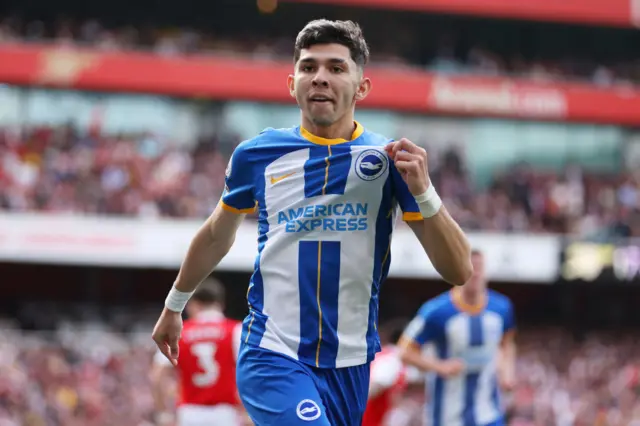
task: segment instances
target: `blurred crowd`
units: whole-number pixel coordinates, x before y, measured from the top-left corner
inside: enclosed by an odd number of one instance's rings
[[[0,209],[15,211],[33,211],[76,214],[108,214],[152,218],[158,217],[205,218],[213,210],[223,190],[228,153],[238,142],[233,135],[209,138],[191,147],[174,144],[153,134],[109,135],[94,130],[85,134],[69,126],[31,128],[20,134],[0,129]],[[510,232],[544,232],[567,233],[585,236],[640,236],[640,173],[607,176],[591,174],[576,166],[569,167],[561,173],[549,173],[520,164],[497,174],[488,188],[482,189],[475,186],[461,154],[451,150],[433,159],[430,170],[433,181],[451,213],[465,229]]]
[[[148,374],[155,349],[148,335],[150,327],[134,328],[126,333],[117,332],[98,323],[80,325],[68,323],[50,332],[24,332],[3,323],[0,335],[0,426],[112,426],[153,426],[154,410]],[[591,334],[587,340],[580,342],[558,329],[539,329],[535,331],[522,331],[518,338],[517,387],[505,400],[512,426],[640,426],[640,365],[633,355],[640,351],[640,342],[630,334]],[[391,423],[395,426],[426,426],[423,415],[428,398],[424,397],[423,384],[418,380],[408,387],[395,403]]]
[[[0,208],[18,211],[37,211],[57,213],[110,214],[147,217],[206,217],[213,210],[222,192],[227,161],[216,147],[219,141],[215,137],[202,142],[189,149],[177,147],[168,141],[152,134],[138,134],[111,136],[92,131],[82,135],[69,125],[55,128],[46,127],[32,128],[22,135],[0,130]]]
[[[513,426],[553,425],[561,426],[582,425],[605,426],[640,426],[640,365],[637,358],[640,342],[632,333],[592,334],[581,342],[576,342],[560,330],[548,329],[527,333],[518,340],[517,387],[510,399]]]
[[[602,86],[628,86],[640,83],[640,61],[636,58],[597,60],[584,56],[572,49],[558,57],[541,53],[526,56],[519,53],[519,49],[513,49],[508,53],[491,50],[491,34],[485,40],[477,33],[470,37],[465,31],[459,31],[421,34],[421,25],[408,26],[400,19],[395,21],[384,21],[388,32],[394,34],[394,42],[388,40],[376,42],[372,54],[372,63],[382,66],[425,68],[444,73],[470,73],[486,75],[512,75],[540,81],[578,79]],[[0,18],[0,43],[20,41],[37,42],[51,42],[61,45],[81,45],[107,51],[144,49],[162,55],[214,54],[240,55],[263,59],[291,59],[293,38],[277,33],[268,35],[258,31],[231,36],[208,29],[155,27],[147,24],[116,27],[108,26],[98,20],[76,20],[62,18],[54,22],[21,19],[18,15]],[[428,39],[429,49],[415,44],[416,40]],[[375,40],[375,36],[369,29],[369,36]]]
[[[77,330],[62,330],[55,335],[25,334],[4,329],[0,335],[0,426],[112,426],[120,425],[137,426],[152,426],[154,410],[153,400],[148,377],[151,349],[148,344],[148,335],[140,336],[140,340],[104,331],[81,332]]]
[[[432,180],[452,215],[464,229],[475,230],[540,233],[547,232],[596,237],[640,237],[640,174],[637,170],[629,173],[622,171],[618,174],[592,173],[575,164],[569,165],[561,172],[550,172],[521,163],[495,174],[492,182],[487,190],[478,190],[465,167],[460,155],[453,151],[445,154],[430,167]]]

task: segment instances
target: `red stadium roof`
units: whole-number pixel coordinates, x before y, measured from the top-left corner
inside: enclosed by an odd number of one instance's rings
[[[90,90],[138,92],[217,99],[255,100],[267,102],[293,102],[285,86],[286,77],[292,70],[292,63],[215,57],[165,57],[144,53],[104,53],[96,51],[28,45],[5,45],[0,46],[0,81],[13,84],[64,87]],[[497,77],[453,76],[408,69],[371,68],[367,71],[373,82],[373,91],[360,106],[412,112],[454,115],[496,116],[561,121],[579,121],[633,125],[640,125],[640,90],[628,86],[606,89],[583,83],[543,83]]]

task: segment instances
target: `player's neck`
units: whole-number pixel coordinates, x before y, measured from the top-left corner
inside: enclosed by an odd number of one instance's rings
[[[475,291],[471,292],[462,290],[461,293],[462,300],[468,305],[473,306],[477,306],[483,303],[484,297],[484,293]]]
[[[329,126],[319,126],[315,124],[310,120],[303,116],[302,119],[302,127],[310,133],[318,137],[326,139],[338,139],[351,140],[354,132],[356,128],[356,124],[353,116],[350,114]]]
[[[453,299],[456,304],[461,310],[474,313],[481,311],[486,303],[487,296],[485,291],[470,291],[464,288],[453,288]]]

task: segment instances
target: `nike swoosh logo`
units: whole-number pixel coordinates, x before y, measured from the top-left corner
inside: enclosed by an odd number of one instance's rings
[[[297,172],[293,172],[277,177],[275,177],[271,176],[270,181],[272,185],[277,183],[295,174]]]

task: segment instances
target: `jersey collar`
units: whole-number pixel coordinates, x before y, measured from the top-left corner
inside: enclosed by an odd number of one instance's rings
[[[487,295],[483,294],[478,303],[473,305],[466,303],[463,298],[461,290],[453,288],[450,292],[451,301],[454,305],[459,311],[464,312],[470,315],[476,315],[480,313],[485,309],[487,302]]]
[[[351,140],[347,140],[342,138],[329,139],[320,137],[313,134],[304,128],[300,126],[300,133],[302,137],[311,142],[320,145],[334,145],[348,142],[356,139],[361,136],[364,131],[363,127],[358,121],[354,121],[356,125],[355,129],[351,136]]]

